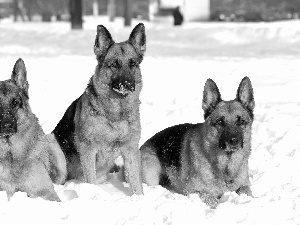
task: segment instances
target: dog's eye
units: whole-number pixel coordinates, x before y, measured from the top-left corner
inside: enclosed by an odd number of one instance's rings
[[[137,62],[133,61],[135,60],[130,60],[129,65],[130,69],[131,69],[135,67],[138,65]]]
[[[236,123],[238,126],[242,126],[247,125],[247,121],[241,117],[239,116],[238,115]]]
[[[120,68],[120,65],[118,61],[113,61],[110,65],[110,67],[115,68]]]
[[[17,108],[20,104],[18,100],[14,99],[11,101],[11,108],[13,109]]]
[[[225,124],[224,118],[219,118],[215,121],[215,125],[222,126],[226,125]]]

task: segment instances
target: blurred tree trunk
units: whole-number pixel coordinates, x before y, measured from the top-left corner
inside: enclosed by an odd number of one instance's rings
[[[18,19],[18,10],[19,12],[18,3],[19,1],[18,0],[14,0],[13,4],[14,18],[15,23]]]
[[[124,0],[124,25],[127,26],[131,26],[132,10],[132,0]]]
[[[113,22],[115,18],[116,10],[116,5],[115,0],[109,0],[108,3],[108,10],[107,8],[109,19],[112,23]]]
[[[52,0],[53,7],[55,16],[56,16],[56,21],[62,21],[62,15],[64,14],[65,10],[65,0]]]
[[[98,0],[93,0],[93,16],[95,16],[95,17],[99,15],[99,9]]]
[[[82,16],[82,0],[70,0],[70,10],[71,24],[71,28],[74,29],[82,29],[82,21],[83,23]]]
[[[39,0],[39,3],[42,19],[43,22],[51,22],[52,15],[54,11],[53,8],[52,1],[46,0]]]
[[[23,0],[15,0],[13,1],[14,15],[14,21],[16,22],[18,19],[18,15],[20,15],[20,16],[23,22],[24,20],[25,22],[24,13],[24,9]]]
[[[32,12],[33,4],[33,0],[28,0],[24,2],[26,3],[25,8],[26,8],[28,21],[32,21]]]

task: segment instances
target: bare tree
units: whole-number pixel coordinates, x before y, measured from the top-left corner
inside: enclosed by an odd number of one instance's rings
[[[71,25],[72,29],[81,29],[83,28],[82,23],[83,23],[82,16],[82,0],[70,0],[70,9]]]
[[[54,8],[52,4],[52,1],[46,0],[39,0],[38,3],[39,1],[39,6],[41,11],[42,19],[43,22],[51,22],[51,19],[54,11],[53,7]]]
[[[98,0],[93,0],[93,16],[98,16],[99,14],[99,9]]]
[[[20,16],[23,22],[24,20],[25,22],[24,13],[24,7],[23,0],[15,0],[13,1],[14,15],[14,21],[16,22],[18,19],[19,14]]]
[[[24,3],[24,7],[25,7],[28,20],[28,21],[32,21],[32,16],[34,11],[33,9],[35,6],[35,1],[33,0],[25,0]]]
[[[108,2],[107,9],[109,17],[109,19],[112,23],[114,21],[116,13],[116,1],[114,0],[109,0]]]
[[[127,26],[131,26],[132,10],[132,0],[124,0],[124,25]]]

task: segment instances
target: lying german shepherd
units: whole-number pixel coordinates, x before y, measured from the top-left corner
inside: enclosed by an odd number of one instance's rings
[[[133,194],[142,194],[141,163],[139,147],[139,143],[141,131],[139,107],[140,103],[139,97],[142,87],[142,78],[139,65],[142,61],[146,48],[146,38],[144,25],[140,23],[133,29],[128,40],[120,43],[115,43],[107,29],[100,24],[97,28],[97,33],[95,43],[94,50],[98,63],[95,73],[91,78],[85,92],[69,106],[63,117],[57,125],[53,132],[57,139],[67,159],[68,179],[81,179],[83,176],[86,182],[94,184],[105,181],[107,173],[114,167],[114,160],[121,154],[124,160],[126,179],[129,181]]]
[[[54,189],[52,181],[56,183],[63,183],[66,177],[66,164],[65,159],[61,150],[53,135],[45,135],[36,117],[32,112],[29,104],[27,75],[25,65],[21,58],[15,64],[10,80],[0,81],[0,173],[0,191],[6,191],[10,198],[15,192],[20,191],[26,192],[31,197],[41,197],[47,200],[56,201],[60,200]]]
[[[227,101],[222,100],[217,86],[213,80],[208,79],[204,87],[203,100],[202,106],[204,111],[205,122],[197,124],[183,124],[170,127],[156,134],[151,138],[141,147],[142,157],[142,172],[144,182],[150,185],[156,185],[161,184],[175,191],[186,195],[192,193],[197,193],[201,199],[203,201],[212,208],[216,207],[222,194],[227,191],[234,191],[239,194],[244,193],[251,196],[252,194],[249,186],[248,159],[251,152],[251,127],[253,120],[253,111],[255,106],[252,86],[249,78],[245,77],[240,83],[235,100]]]

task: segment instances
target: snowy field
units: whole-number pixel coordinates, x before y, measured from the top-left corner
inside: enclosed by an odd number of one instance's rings
[[[144,85],[141,97],[141,115],[142,133],[141,144],[155,133],[169,126],[186,122],[203,122],[203,115],[201,103],[204,84],[207,78],[212,78],[217,84],[224,100],[234,99],[240,81],[245,75],[251,79],[256,103],[252,138],[252,154],[250,158],[250,176],[254,198],[226,192],[216,210],[209,209],[195,194],[188,197],[173,193],[159,186],[151,187],[144,185],[144,196],[131,196],[128,184],[122,182],[114,173],[107,182],[98,186],[84,183],[72,182],[54,188],[63,202],[59,203],[27,198],[25,193],[16,193],[8,202],[6,192],[0,192],[0,224],[146,224],[243,224],[247,225],[258,224],[287,225],[300,224],[300,21],[268,23],[189,23],[180,28],[172,28],[170,20],[162,21],[146,22],[147,52],[141,67]],[[13,23],[9,20],[0,20],[0,80],[9,79],[15,61],[21,57],[25,62],[28,72],[30,104],[47,134],[52,131],[70,103],[82,93],[94,71],[96,64],[93,47],[97,24],[103,24],[109,29],[115,41],[119,42],[128,38],[132,28],[123,28],[121,19],[111,24],[103,17],[97,19],[85,18],[84,31],[71,31],[69,23]],[[134,20],[133,26],[139,22]]]

